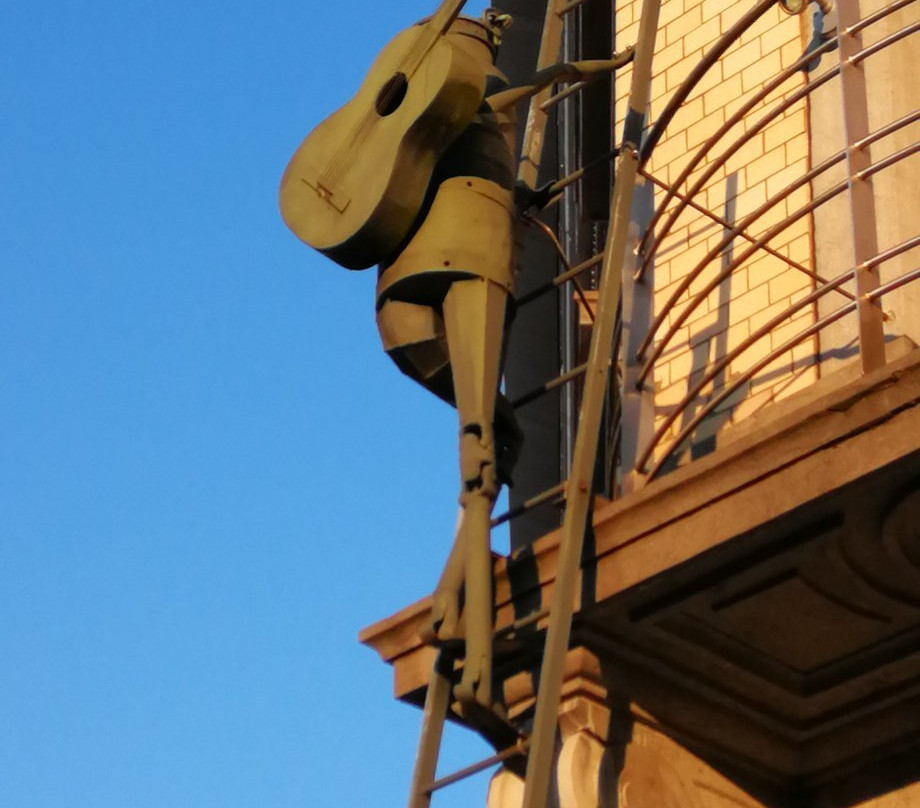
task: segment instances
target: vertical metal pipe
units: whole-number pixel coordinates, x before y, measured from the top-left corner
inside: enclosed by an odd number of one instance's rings
[[[559,290],[560,332],[560,367],[563,374],[572,370],[578,362],[577,350],[578,340],[578,308],[572,294],[572,283],[565,283]],[[560,105],[558,118],[559,140],[562,146],[562,176],[566,176],[580,167],[579,141],[580,134],[579,96],[569,96]],[[579,258],[579,186],[575,183],[566,189],[561,210],[562,242],[565,254],[571,262],[577,262]],[[561,412],[562,418],[560,464],[560,479],[567,479],[571,468],[576,416],[576,387],[568,384],[562,391]],[[574,61],[580,57],[578,44],[581,9],[576,9],[565,17],[562,53],[562,61]]]
[[[649,96],[652,60],[658,24],[660,0],[643,0],[627,115],[617,168],[610,212],[610,222],[600,280],[597,316],[592,333],[571,473],[567,485],[567,503],[561,534],[550,616],[541,669],[534,728],[531,742],[522,808],[545,808],[554,758],[556,727],[584,536],[592,494],[592,485],[600,425],[609,375],[615,321],[627,241],[627,232],[638,165],[638,152]]]
[[[866,85],[864,69],[854,57],[862,50],[862,36],[858,29],[854,34],[847,30],[860,21],[858,0],[838,0],[838,28],[840,72],[848,176],[849,204],[853,250],[855,291],[859,301],[857,309],[859,341],[862,370],[866,373],[885,364],[883,317],[880,307],[872,305],[869,295],[879,286],[878,268],[865,263],[878,253],[874,196],[872,182],[859,176],[870,164],[869,152],[856,144],[869,135]]]

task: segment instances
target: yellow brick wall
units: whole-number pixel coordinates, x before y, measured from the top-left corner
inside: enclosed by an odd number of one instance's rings
[[[698,307],[665,350],[654,370],[655,405],[658,421],[672,410],[714,361],[775,315],[814,289],[812,278],[778,258],[758,250]],[[702,144],[767,81],[802,55],[810,29],[810,17],[788,16],[777,6],[763,17],[716,63],[676,114],[646,168],[660,180],[671,184]],[[724,218],[727,201],[733,202],[736,222],[809,170],[806,102],[798,102],[733,156],[697,196],[695,201]],[[654,64],[649,121],[654,122],[683,80],[717,39],[754,5],[734,0],[663,0]],[[693,436],[697,442],[812,383],[816,379],[815,346],[812,339],[768,365]],[[654,263],[654,303],[657,316],[681,280],[724,236],[723,227],[704,215],[687,208],[662,243]],[[720,140],[680,189],[685,191],[724,150],[771,107],[803,85],[801,72],[781,86]],[[814,311],[810,306],[785,325],[747,349],[716,381],[728,381],[746,370],[795,332],[813,323]],[[776,251],[812,269],[811,218],[807,215],[769,243]],[[809,201],[807,186],[775,206],[746,230],[754,238]],[[621,0],[616,5],[616,48],[636,42],[640,2]],[[674,315],[722,269],[722,258],[715,258],[681,298],[657,336],[663,335]],[[618,73],[615,90],[616,133],[619,138],[626,109],[630,70]],[[733,256],[740,255],[750,244],[739,237],[733,243]],[[669,434],[675,435],[690,417],[685,415],[674,423]],[[737,191],[729,201],[725,197],[733,182]],[[662,190],[654,190],[655,206],[663,197]],[[691,405],[690,416],[701,406]]]

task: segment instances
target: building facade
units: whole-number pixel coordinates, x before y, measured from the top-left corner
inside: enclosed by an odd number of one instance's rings
[[[594,476],[595,497],[586,538],[558,721],[560,739],[549,806],[631,808],[906,808],[920,805],[920,218],[920,5],[906,0],[840,0],[820,3],[663,0],[656,29],[650,91],[622,276],[619,325],[610,352],[612,371]],[[629,67],[608,81],[553,96],[540,177],[548,181],[578,175],[528,235],[518,314],[510,339],[506,387],[529,439],[512,500],[512,553],[495,561],[496,620],[499,631],[547,607],[559,557],[562,486],[568,476],[581,391],[579,378],[597,302],[598,267],[608,231],[613,165],[627,118]],[[598,58],[638,42],[642,0],[560,2],[562,58]],[[423,600],[365,630],[361,637],[393,665],[397,697],[420,704],[434,653],[416,637],[429,605]],[[534,710],[534,672],[540,665],[543,618],[521,631],[518,650],[498,667],[508,711],[526,733]],[[511,2],[517,20],[502,58],[507,72],[524,74],[536,62],[549,17],[541,3]],[[493,808],[521,805],[523,782],[510,769],[498,769],[485,802]],[[531,293],[579,266],[585,270],[541,297]]]

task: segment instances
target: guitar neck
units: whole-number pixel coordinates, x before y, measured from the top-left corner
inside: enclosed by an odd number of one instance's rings
[[[433,15],[424,26],[422,35],[416,51],[411,57],[404,71],[410,78],[423,62],[440,37],[444,34],[459,14],[466,0],[444,0]]]
[[[465,4],[466,0],[443,0],[429,22],[429,25],[437,35],[442,35],[446,31],[456,18]]]

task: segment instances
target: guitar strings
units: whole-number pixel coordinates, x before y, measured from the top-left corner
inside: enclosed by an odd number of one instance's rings
[[[378,109],[387,107],[401,90],[400,82],[393,82],[375,101],[374,105],[356,124],[344,140],[342,145],[320,174],[320,181],[330,185],[337,183],[351,163],[354,156],[366,141],[378,116]],[[439,39],[459,13],[465,1],[446,0],[424,27],[420,38],[422,42],[410,48],[398,65],[394,75],[402,73],[408,82],[420,67]]]
[[[334,184],[341,176],[344,170],[349,166],[356,151],[364,143],[376,116],[377,106],[381,103],[386,107],[395,97],[396,86],[384,90],[384,96],[378,98],[367,112],[357,122],[346,136],[320,176],[330,184]],[[411,55],[411,49],[403,57],[397,66],[395,73],[405,73]]]
[[[423,47],[419,48],[414,65],[410,68],[414,48],[410,48],[401,61],[396,72],[405,74],[407,82],[420,67],[431,50],[459,13],[466,0],[445,0],[419,34]],[[337,156],[333,160],[328,170],[333,182],[339,179],[343,170],[351,163],[351,159],[366,139],[376,118],[376,103],[375,109],[366,113],[364,119],[359,121],[345,141]],[[385,93],[382,103],[384,108],[394,99],[400,85],[394,83]],[[429,33],[428,42],[423,41],[425,32]]]
[[[322,173],[322,177],[330,184],[334,184],[339,180],[346,169],[351,163],[354,156],[366,140],[377,117],[376,102],[355,125]],[[414,48],[410,48],[400,61],[395,72],[405,74],[408,80],[420,66],[439,34],[436,30],[430,39],[431,43],[422,48],[422,56],[410,71],[409,66],[413,56]],[[395,98],[396,84],[385,91],[384,105],[389,104]]]

